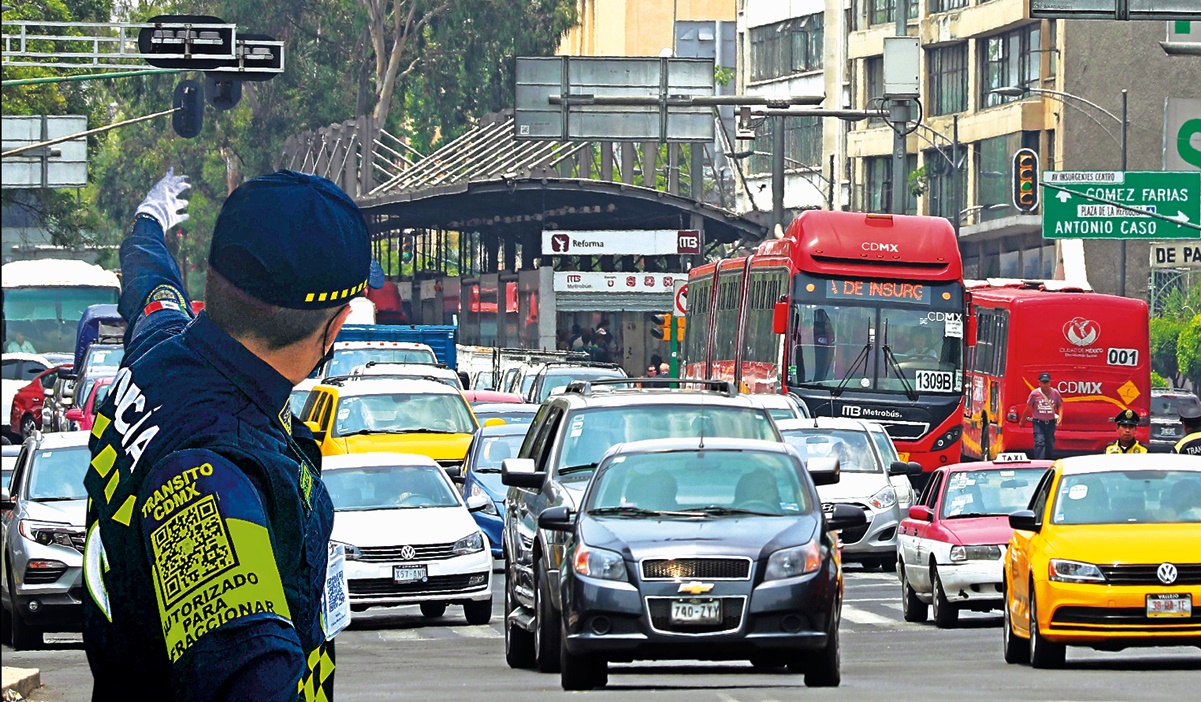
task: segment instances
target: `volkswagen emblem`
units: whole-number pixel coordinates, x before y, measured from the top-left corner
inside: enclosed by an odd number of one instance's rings
[[[400,558],[403,560],[414,560],[416,553],[414,548],[410,545],[405,545],[400,550]],[[1173,580],[1175,577],[1173,568]]]
[[[1163,563],[1157,567],[1156,573],[1159,581],[1165,585],[1171,585],[1177,580],[1178,574],[1177,567],[1171,563]]]

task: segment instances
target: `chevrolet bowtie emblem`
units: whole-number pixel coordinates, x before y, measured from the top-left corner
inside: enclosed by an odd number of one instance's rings
[[[706,593],[712,590],[714,586],[713,584],[696,581],[685,583],[681,583],[679,586],[678,592],[687,594],[698,595]]]

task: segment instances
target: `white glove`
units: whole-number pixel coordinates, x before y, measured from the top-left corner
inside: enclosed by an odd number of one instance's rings
[[[188,201],[178,197],[181,193],[192,186],[186,182],[187,176],[174,176],[172,166],[164,178],[154,185],[136,211],[135,216],[139,214],[146,214],[159,222],[165,232],[188,219],[189,215],[181,211],[188,205]]]

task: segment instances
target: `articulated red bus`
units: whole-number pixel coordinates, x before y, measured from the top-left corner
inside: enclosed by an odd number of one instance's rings
[[[928,470],[959,460],[963,394],[964,298],[960,252],[950,223],[943,218],[807,210],[792,223],[782,239],[763,242],[752,255],[697,267],[690,272],[685,350],[687,377],[729,379],[752,393],[792,393],[804,400],[815,415],[863,418],[883,424],[905,458],[920,462]]]
[[[1064,416],[1055,438],[1055,456],[1099,452],[1116,438],[1113,419],[1122,409],[1134,409],[1144,418],[1135,435],[1144,445],[1149,445],[1150,365],[1147,303],[1141,300],[1101,294],[1047,283],[1014,281],[1002,282],[969,281],[971,312],[976,324],[975,345],[969,347],[967,357],[967,394],[963,426],[963,455],[988,460],[1004,451],[1030,451],[1033,447],[1032,424],[1018,425],[1027,402],[1041,372],[1051,373],[1051,383],[1064,397]]]

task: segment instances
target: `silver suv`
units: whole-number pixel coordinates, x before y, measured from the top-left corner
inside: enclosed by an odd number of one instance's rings
[[[86,495],[82,482],[89,466],[88,431],[31,435],[22,447],[10,485],[4,486],[0,499],[3,546],[0,556],[3,573],[0,589],[5,639],[17,650],[39,647],[43,642],[42,634],[47,631],[77,631],[81,629],[82,605],[82,554],[84,546]]]
[[[559,573],[568,534],[538,528],[538,519],[543,510],[555,506],[575,509],[601,458],[615,445],[648,439],[714,437],[781,441],[780,435],[765,408],[724,381],[687,381],[653,378],[576,381],[543,403],[524,439],[518,457],[502,460],[502,482],[509,487],[502,538],[506,557],[505,604],[506,659],[511,668],[536,667],[543,672],[559,671],[560,631]]]

